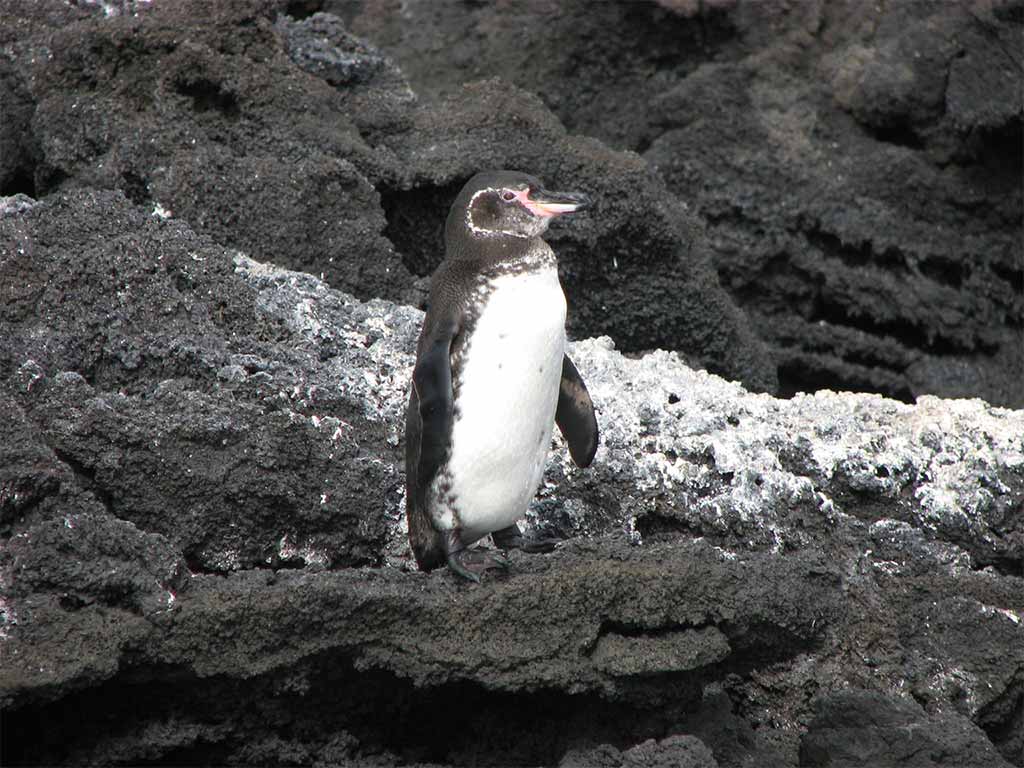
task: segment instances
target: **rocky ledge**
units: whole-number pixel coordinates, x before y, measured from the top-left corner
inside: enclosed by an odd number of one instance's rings
[[[864,4],[861,0],[464,3],[375,0],[191,0],[52,3],[5,0],[0,39],[0,693],[3,765],[110,765],[981,766],[1024,765],[1024,418],[1022,361],[1020,0]],[[576,470],[556,437],[545,480],[526,525],[566,540],[552,555],[514,555],[510,573],[475,586],[413,567],[403,531],[402,413],[426,278],[440,260],[441,223],[452,197],[475,171],[516,167],[595,198],[593,214],[551,229],[568,298],[574,355],[597,405],[603,441],[592,469]]]
[[[552,555],[513,555],[511,573],[472,586],[442,571],[422,575],[411,563],[403,529],[401,418],[420,311],[381,299],[362,302],[311,276],[260,263],[113,191],[81,190],[0,201],[0,686],[4,764],[526,765],[609,766],[1021,765],[1024,753],[1024,414],[973,400],[920,399],[912,405],[870,395],[822,391],[782,401],[685,365],[674,352],[624,358],[607,337],[578,341],[572,351],[598,409],[603,441],[591,470],[574,469],[557,440],[529,525],[567,539]]]

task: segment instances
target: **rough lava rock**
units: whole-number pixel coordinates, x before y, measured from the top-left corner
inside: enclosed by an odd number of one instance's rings
[[[1021,765],[1024,700],[1024,414],[973,400],[922,398],[913,406],[872,395],[826,392],[782,401],[688,367],[672,352],[624,358],[607,338],[577,342],[571,351],[593,394],[604,439],[591,470],[574,469],[557,440],[529,526],[570,537],[551,555],[513,554],[510,575],[467,585],[443,571],[422,575],[412,564],[403,529],[401,418],[421,311],[380,300],[362,302],[311,276],[254,261],[108,190],[0,200],[0,409],[4,431],[0,451],[0,676],[4,764],[189,764],[640,765],[885,765],[886,754],[920,766]]]
[[[452,95],[467,80],[498,76],[538,95],[569,129],[642,154],[677,196],[706,222],[707,246],[723,284],[771,350],[784,395],[826,387],[877,392],[909,402],[917,395],[975,396],[1009,407],[1024,407],[1024,269],[1022,263],[1024,72],[1024,6],[1017,0],[863,2],[859,0],[804,0],[795,3],[728,0],[662,0],[658,3],[569,1],[466,4],[453,0],[422,3],[325,1],[322,5],[350,18],[354,29],[394,57],[417,92],[427,99]]]
[[[0,128],[0,146],[13,148],[0,157],[0,194],[25,193],[35,197],[79,186],[119,189],[131,200],[258,259],[318,275],[361,298],[424,300],[421,281],[443,258],[443,224],[452,200],[465,181],[480,169],[506,167],[526,170],[551,184],[583,189],[597,201],[591,218],[555,230],[577,337],[610,334],[628,349],[675,348],[707,367],[759,390],[774,391],[778,383],[775,361],[718,281],[700,224],[637,155],[614,151],[595,141],[572,137],[536,97],[498,80],[462,89],[444,104],[419,103],[395,64],[372,46],[352,36],[338,18],[324,13],[297,20],[285,14],[292,4],[267,0],[229,0],[215,6],[191,1],[133,5],[55,17],[37,4],[16,3],[17,21],[0,57],[0,87],[11,93],[15,119]]]
[[[387,484],[381,464],[365,457],[348,433],[367,418],[362,400],[338,401],[334,385],[345,375],[330,371],[341,362],[330,351],[293,343],[282,358],[266,357],[262,343],[290,338],[287,321],[258,312],[256,289],[238,277],[225,250],[185,228],[129,204],[121,193],[79,191],[3,219],[5,257],[0,267],[4,294],[0,370],[19,394],[12,406],[34,425],[33,442],[42,456],[72,470],[76,483],[120,518],[168,538],[196,570],[224,570],[304,557],[328,565],[374,563],[385,529],[381,488]],[[348,476],[331,471],[342,455],[354,462]],[[36,503],[33,515],[51,517],[49,505]]]
[[[318,56],[316,47],[299,43],[288,25],[273,23],[280,3],[263,0],[228,0],[211,5],[191,0],[170,3],[91,4],[91,14],[79,9],[69,18],[57,18],[41,4],[15,2],[10,14],[24,29],[4,45],[4,60],[28,102],[32,120],[4,127],[4,132],[31,146],[34,163],[25,188],[12,190],[40,196],[58,189],[79,186],[119,189],[134,202],[190,223],[192,229],[267,260],[321,274],[336,285],[368,295],[398,297],[408,276],[398,255],[381,232],[387,224],[373,183],[395,161],[373,142],[375,132],[387,129],[396,103],[415,100],[395,68],[372,51],[347,45],[347,60],[354,63],[348,80],[338,80],[345,59]],[[0,164],[24,162],[23,155],[5,155]],[[364,117],[373,106],[375,118]]]
[[[816,716],[810,723],[807,736],[801,746],[801,766],[919,766],[935,765],[935,755],[945,762],[969,768],[981,768],[1000,764],[1001,760],[981,730],[960,718],[949,718],[940,714],[927,715],[916,702],[909,700],[894,701],[872,692],[851,690],[837,692],[821,699],[816,706]]]
[[[473,4],[371,0],[261,0],[44,3],[6,0],[0,39],[0,764],[699,766],[1024,766],[1024,410],[1023,365],[1020,1],[763,3],[716,0]],[[572,352],[597,406],[603,442],[591,469],[576,469],[558,435],[527,528],[566,539],[551,555],[511,554],[511,572],[476,585],[414,568],[404,527],[402,419],[427,276],[438,262],[445,209],[469,175],[501,165],[592,194],[594,211],[551,228],[570,307]]]

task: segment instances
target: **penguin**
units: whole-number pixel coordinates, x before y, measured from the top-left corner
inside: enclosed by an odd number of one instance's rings
[[[507,565],[503,559],[470,546],[490,533],[498,547],[531,549],[515,522],[524,516],[541,480],[554,424],[558,425],[567,442],[571,458],[580,468],[590,466],[598,447],[598,427],[590,394],[566,350],[566,300],[558,277],[556,255],[541,237],[554,217],[582,210],[588,205],[584,194],[546,191],[536,177],[514,171],[491,171],[473,175],[453,202],[445,226],[446,258],[432,276],[428,307],[418,342],[406,416],[406,506],[410,545],[420,569],[428,571],[446,564],[453,573],[478,583],[486,570]]]

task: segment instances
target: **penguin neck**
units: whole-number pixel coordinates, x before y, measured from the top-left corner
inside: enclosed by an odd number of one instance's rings
[[[534,260],[542,260],[549,256],[553,257],[553,253],[545,241],[540,236],[526,237],[499,236],[491,238],[450,237],[446,239],[447,258],[454,261],[458,260],[475,261],[485,268],[507,264],[511,266]]]

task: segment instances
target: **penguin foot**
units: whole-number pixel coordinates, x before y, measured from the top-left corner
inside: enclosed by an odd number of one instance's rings
[[[451,571],[464,578],[479,583],[483,574],[487,571],[496,569],[507,570],[509,566],[508,560],[498,554],[479,549],[463,549],[448,554],[447,562]]]
[[[492,538],[496,546],[502,550],[517,549],[530,554],[548,553],[554,551],[563,540],[555,537],[541,537],[535,538],[523,536],[517,525],[513,524],[503,529],[492,532]]]
[[[479,583],[483,574],[488,570],[499,569],[507,569],[509,565],[508,561],[498,554],[479,549],[470,549],[465,546],[462,539],[460,530],[456,528],[447,531],[443,539],[446,555],[447,564],[452,572],[463,578]]]

